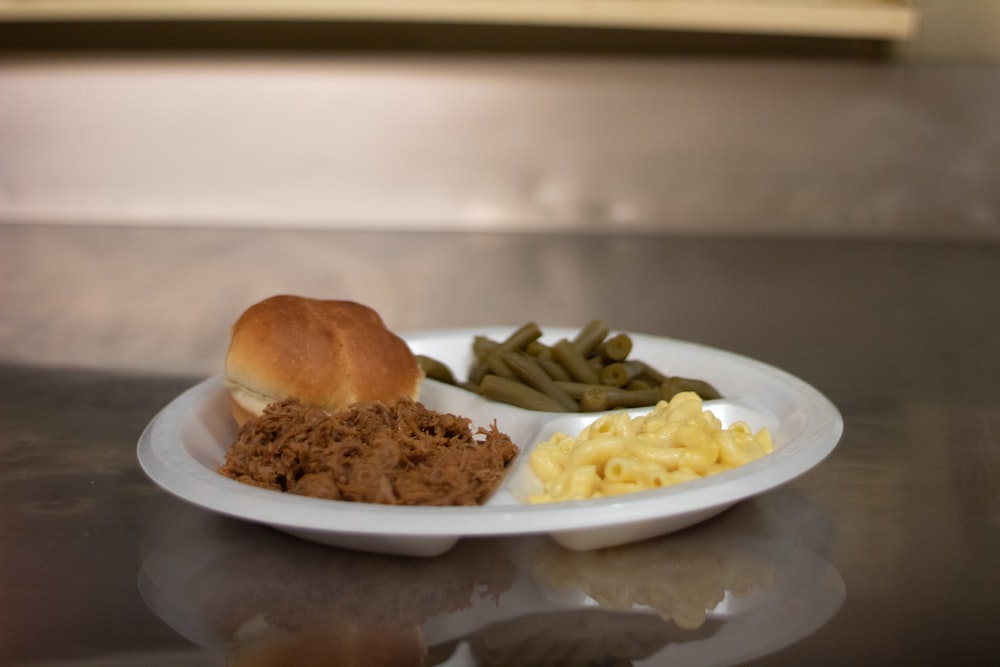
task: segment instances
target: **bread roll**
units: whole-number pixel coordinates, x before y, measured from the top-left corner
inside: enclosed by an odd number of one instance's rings
[[[293,397],[305,404],[330,412],[342,410],[359,401],[393,402],[403,396],[417,400],[424,375],[416,358],[403,340],[387,329],[380,316],[371,308],[351,301],[321,300],[281,294],[264,300],[248,308],[233,325],[231,342],[226,356],[224,379],[230,393],[233,416],[240,425],[260,414],[269,403]]]

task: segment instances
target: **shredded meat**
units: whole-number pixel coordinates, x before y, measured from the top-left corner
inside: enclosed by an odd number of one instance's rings
[[[422,404],[404,397],[391,406],[380,402],[354,404],[350,409],[331,415],[289,399],[269,405],[262,415],[241,427],[218,472],[238,481],[265,488],[320,498],[398,505],[474,505],[483,503],[498,485],[519,449],[493,424],[487,429],[480,427],[473,431],[470,419],[426,409]]]

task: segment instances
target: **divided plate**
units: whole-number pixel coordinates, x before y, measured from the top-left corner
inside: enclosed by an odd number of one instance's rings
[[[237,431],[229,410],[228,394],[219,375],[202,381],[173,400],[148,424],[138,443],[138,459],[144,471],[160,487],[182,499],[216,513],[266,525],[317,542],[366,551],[429,557],[444,553],[463,537],[547,534],[567,549],[584,550],[620,545],[675,531],[712,517],[736,503],[789,482],[818,464],[832,451],[842,434],[843,420],[834,405],[812,386],[780,369],[740,355],[687,342],[634,333],[631,358],[643,360],[667,374],[703,379],[713,384],[725,398],[704,404],[726,425],[740,419],[756,430],[767,426],[775,443],[775,452],[748,464],[710,477],[665,488],[610,498],[536,505],[523,501],[538,485],[527,465],[527,452],[558,429],[574,435],[598,415],[542,413],[485,400],[473,393],[429,380],[424,385],[420,400],[430,409],[463,415],[479,426],[495,422],[522,448],[501,488],[481,507],[425,507],[376,505],[302,497],[249,486],[216,473]],[[403,336],[415,353],[437,358],[462,377],[472,361],[471,343],[476,334],[503,340],[515,327],[486,327],[419,332]],[[545,342],[573,336],[577,329],[542,327]]]

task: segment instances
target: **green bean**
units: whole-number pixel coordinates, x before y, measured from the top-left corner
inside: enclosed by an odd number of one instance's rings
[[[585,412],[593,412],[602,411],[608,409],[608,387],[601,385],[590,385],[585,390],[580,400],[580,409]]]
[[[524,352],[507,352],[502,359],[518,378],[531,387],[555,399],[569,411],[575,411],[579,409],[577,402],[558,386],[534,358]]]
[[[476,360],[470,369],[468,374],[469,382],[477,386],[485,376],[490,372],[490,368],[489,364],[490,354],[486,354],[481,358]]]
[[[541,337],[542,333],[536,322],[528,322],[520,327],[511,334],[499,345],[505,351],[509,351],[522,349],[529,343]]]
[[[453,385],[457,383],[449,367],[440,361],[436,359],[423,355],[415,355],[421,368],[426,376],[431,379]]]
[[[584,357],[572,343],[566,339],[562,339],[552,346],[554,358],[567,372],[573,380],[593,384],[600,384],[600,379],[598,371],[588,363]]]
[[[580,329],[572,341],[572,345],[585,357],[589,356],[598,345],[607,337],[609,330],[602,320],[595,319]]]
[[[570,380],[566,381],[557,380],[556,384],[568,394],[576,400],[581,400],[587,389],[593,386],[604,386],[602,385],[593,385]]]
[[[537,340],[533,340],[523,347],[524,351],[533,357],[544,359],[552,359],[552,353],[549,346]]]
[[[593,411],[654,405],[682,391],[694,391],[704,400],[719,398],[719,392],[705,381],[667,375],[643,361],[630,359],[634,342],[629,334],[621,332],[609,337],[609,330],[602,320],[596,318],[580,329],[572,339],[564,338],[552,345],[541,343],[542,331],[535,322],[527,322],[500,341],[477,335],[473,341],[474,362],[465,382],[456,382],[449,369],[429,358],[419,360],[427,377],[458,385],[492,399],[531,409],[550,411]]]
[[[640,377],[647,378],[650,383],[659,386],[667,386],[674,394],[686,391],[692,391],[696,393],[704,400],[712,400],[721,398],[721,394],[710,384],[704,381],[676,376],[669,376],[660,372],[646,363],[639,361],[643,368]]]
[[[482,335],[474,337],[472,347],[473,353],[477,360],[483,360],[487,354],[498,347],[500,343]]]
[[[479,393],[484,397],[527,409],[554,412],[568,412],[569,410],[553,398],[518,381],[494,375],[486,375],[479,386]]]
[[[604,385],[592,385],[576,382],[557,382],[557,385],[565,391],[572,397],[580,401],[581,411],[596,411],[609,409],[653,406],[661,400],[669,400],[671,394],[669,389],[658,387],[641,390],[634,390]]]
[[[704,400],[712,400],[721,398],[720,393],[710,384],[705,381],[675,376],[671,376],[661,385],[671,391],[672,395],[686,391],[695,392],[698,396]]]
[[[536,358],[537,362],[553,380],[560,381],[570,381],[571,378],[567,371],[557,362],[553,359],[547,358]]]
[[[601,382],[606,385],[619,387],[623,387],[642,373],[642,366],[635,362],[615,362],[604,367],[601,372]]]
[[[659,386],[668,380],[668,377],[645,362],[636,360],[636,363],[640,364],[642,368],[641,376],[651,384]]]
[[[514,372],[508,367],[504,359],[504,352],[501,346],[488,354],[485,360],[485,365],[487,369],[487,373],[490,373],[504,377],[516,379]]]
[[[627,334],[623,333],[619,333],[606,339],[598,347],[598,352],[602,358],[610,362],[618,362],[626,360],[632,350],[633,344],[631,337]]]
[[[508,377],[512,377],[512,373],[503,366],[501,357],[504,352],[522,349],[528,343],[541,337],[542,333],[536,322],[528,322],[517,329],[490,351],[484,358],[477,360],[472,369],[469,376],[471,381],[477,384],[491,371],[495,372],[499,369],[499,373]]]
[[[656,388],[645,390],[633,390],[611,387],[606,387],[608,391],[607,396],[607,409],[614,409],[653,406],[662,400],[669,400],[670,396],[669,390],[662,388]]]

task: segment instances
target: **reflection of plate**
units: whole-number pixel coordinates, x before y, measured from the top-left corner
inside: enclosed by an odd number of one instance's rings
[[[337,635],[379,636],[377,632],[419,637],[427,655],[422,665],[557,664],[609,664],[612,658],[644,665],[727,665],[766,655],[801,640],[824,625],[841,606],[846,591],[837,572],[798,538],[800,529],[763,499],[746,503],[702,526],[635,544],[588,552],[566,550],[543,538],[467,540],[438,559],[404,558],[333,549],[288,538],[260,527],[199,513],[192,521],[151,523],[151,550],[144,556],[137,584],[148,605],[164,622],[198,645],[222,653],[233,652],[237,644],[279,642],[302,649],[342,646]],[[696,610],[707,601],[703,622],[687,629],[660,618],[663,608]],[[621,604],[609,606],[593,593],[621,585]],[[675,571],[674,583],[653,575]]]
[[[819,463],[834,448],[842,432],[842,420],[836,408],[814,388],[783,371],[732,353],[669,339],[633,334],[633,357],[648,362],[665,373],[705,379],[715,385],[726,398],[707,405],[725,424],[739,418],[756,428],[769,427],[775,443],[774,453],[741,467],[705,479],[638,494],[579,502],[529,506],[520,500],[533,481],[521,455],[501,489],[482,507],[408,507],[373,505],[308,498],[247,486],[215,473],[235,435],[226,392],[219,377],[210,378],[178,396],[148,426],[137,445],[140,464],[151,479],[166,490],[190,502],[222,514],[266,524],[315,541],[369,551],[427,556],[443,553],[463,536],[499,536],[545,533],[570,549],[588,549],[623,544],[677,530],[717,514],[735,503],[784,484]],[[460,414],[483,426],[494,420],[525,451],[557,429],[573,433],[594,417],[533,412],[484,400],[473,393],[427,380],[420,398],[428,408]],[[478,334],[502,339],[512,329],[485,328],[421,333],[405,336],[414,352],[435,357],[462,374],[471,360],[471,339]],[[575,330],[550,328],[545,339],[572,336]]]

